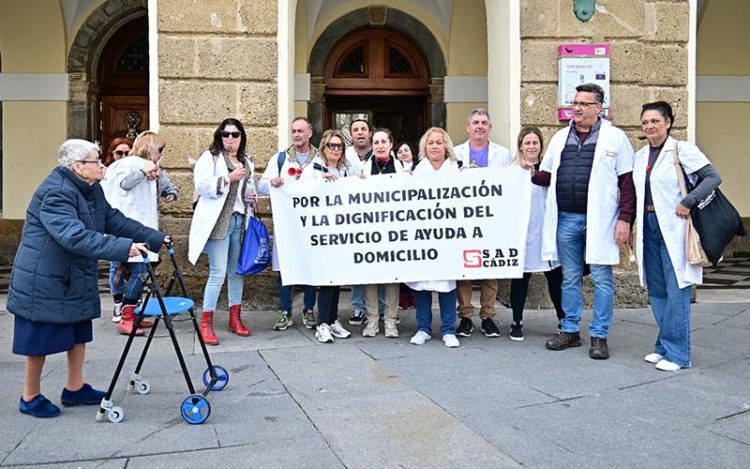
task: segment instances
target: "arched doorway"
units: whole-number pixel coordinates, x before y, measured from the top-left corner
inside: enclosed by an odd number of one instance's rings
[[[373,126],[390,128],[396,140],[416,141],[429,124],[430,70],[424,55],[419,47],[409,36],[395,29],[379,27],[365,27],[348,34],[333,47],[324,67],[325,91],[325,128],[346,128],[353,118],[365,117]]]
[[[149,98],[148,94],[149,66],[148,23],[146,17],[139,17],[122,26],[108,41],[102,52],[97,73],[97,81],[100,85],[98,100],[101,113],[100,139],[104,152],[113,138],[125,136],[133,139],[140,132],[149,128]]]

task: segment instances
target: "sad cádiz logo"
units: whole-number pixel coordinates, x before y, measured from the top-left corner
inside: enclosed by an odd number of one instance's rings
[[[463,259],[465,268],[477,268],[482,267],[482,255],[481,250],[477,249],[468,249],[463,251]]]

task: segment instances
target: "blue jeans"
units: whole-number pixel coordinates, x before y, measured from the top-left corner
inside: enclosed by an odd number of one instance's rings
[[[358,310],[365,311],[366,307],[364,295],[364,285],[352,285],[351,290],[351,305],[353,310]]]
[[[110,290],[112,295],[123,295],[124,282],[122,278],[119,279],[119,281],[116,281],[116,272],[120,265],[120,262],[115,261],[111,261],[109,271],[109,284]]]
[[[227,233],[224,239],[209,239],[206,244],[205,250],[208,255],[210,268],[209,275],[204,291],[203,304],[203,311],[215,311],[220,292],[226,276],[228,284],[228,303],[230,307],[241,304],[243,289],[243,276],[236,274],[236,267],[238,263],[240,253],[243,218],[242,214],[235,212],[231,216]]]
[[[131,274],[130,278],[126,283],[122,277],[117,282],[115,278],[117,270],[122,263],[114,261],[110,262],[109,277],[109,283],[112,295],[122,294],[124,299],[130,300],[129,303],[133,304],[141,297],[143,285],[146,277],[146,268],[144,262],[126,263]]]
[[[281,310],[287,312],[290,316],[292,313],[292,285],[285,286],[281,284],[281,280],[279,277],[279,291]],[[303,306],[304,310],[313,310],[316,302],[316,290],[315,286],[303,285],[304,292],[303,301]]]
[[[655,345],[654,351],[663,356],[666,360],[688,368],[691,364],[690,329],[690,314],[691,286],[680,288],[661,232],[655,212],[646,212],[644,218],[643,258],[649,298],[651,306],[659,331]]]
[[[585,261],[586,233],[586,215],[564,212],[559,212],[558,216],[557,237],[558,256],[563,268],[562,297],[562,306],[566,316],[561,322],[563,332],[580,332],[580,322],[584,307],[582,287],[583,272]],[[613,316],[614,290],[614,279],[611,265],[590,265],[594,288],[593,318],[589,328],[590,336],[606,339]]]
[[[447,293],[439,292],[438,296],[441,320],[441,335],[455,334],[455,325],[457,314],[457,299],[456,290],[454,289]],[[431,335],[432,313],[432,291],[418,291],[415,292],[416,296],[416,317],[418,330],[421,330]]]

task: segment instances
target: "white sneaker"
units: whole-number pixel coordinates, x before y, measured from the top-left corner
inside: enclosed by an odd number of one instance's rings
[[[459,347],[460,345],[459,341],[455,335],[453,334],[445,334],[442,338],[443,341],[446,346],[452,348]]]
[[[328,324],[322,323],[317,326],[315,335],[319,342],[324,343],[333,343],[334,339],[331,332],[331,328]]]
[[[329,326],[331,334],[336,338],[344,339],[348,338],[352,335],[348,330],[344,329],[339,320],[337,320]]]
[[[659,354],[654,352],[649,354],[644,357],[644,360],[649,363],[655,364],[662,360],[663,356]]]
[[[377,333],[379,333],[379,320],[369,321],[369,319],[362,333],[362,337],[375,337]]]
[[[431,339],[432,338],[429,334],[422,330],[418,330],[414,336],[410,339],[410,344],[420,345],[424,344],[426,341]]]
[[[388,338],[396,338],[400,335],[397,327],[397,320],[385,320],[385,336]]]
[[[669,361],[665,359],[662,359],[655,365],[656,369],[663,371],[673,371],[671,372],[677,371],[682,368],[681,367],[681,366],[675,363]]]
[[[113,311],[113,315],[111,321],[114,323],[118,323],[121,321],[122,317],[122,302],[115,302],[114,305]]]

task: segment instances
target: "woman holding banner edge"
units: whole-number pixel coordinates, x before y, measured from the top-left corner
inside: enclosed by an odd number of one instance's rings
[[[432,292],[438,292],[441,321],[441,332],[443,341],[446,346],[451,348],[461,346],[455,334],[455,325],[457,312],[456,307],[457,301],[455,280],[432,280],[406,283],[409,287],[416,291],[416,315],[418,331],[410,340],[411,344],[420,345],[431,339],[432,307]],[[458,173],[460,169],[455,156],[452,142],[448,134],[443,128],[433,127],[426,131],[420,140],[419,147],[419,161],[412,173],[416,175],[437,171],[452,173]]]
[[[313,159],[312,163],[306,166],[299,180],[323,180],[331,183],[341,177],[354,176],[358,173],[357,169],[350,166],[343,156],[345,147],[343,134],[337,130],[326,130],[322,135],[317,156]],[[339,285],[327,285],[319,287],[318,298],[318,322],[315,335],[320,343],[333,343],[336,338],[347,339],[352,334],[344,328],[338,319]]]
[[[523,278],[511,279],[510,298],[513,317],[509,337],[512,341],[524,341],[522,322],[524,308],[527,297],[529,281],[533,272],[543,272],[547,281],[549,294],[557,315],[558,321],[562,320],[565,315],[562,306],[562,267],[558,261],[543,261],[541,257],[542,244],[542,235],[547,187],[532,185],[531,194],[531,207],[527,235]],[[532,167],[538,170],[541,160],[544,143],[542,133],[537,127],[527,126],[520,131],[517,140],[517,152],[514,163],[518,165]]]

